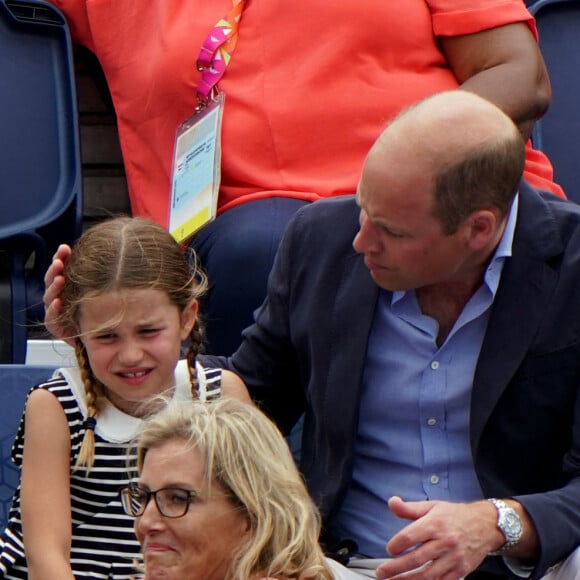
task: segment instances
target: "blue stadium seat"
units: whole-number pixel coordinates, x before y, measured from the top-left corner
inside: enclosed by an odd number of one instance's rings
[[[4,529],[8,519],[8,513],[11,505],[12,495],[18,484],[19,478],[19,470],[12,464],[11,455],[12,444],[19,424],[27,394],[32,386],[50,378],[55,368],[47,366],[13,365],[0,365],[0,529]]]
[[[40,0],[0,0],[0,76],[2,83],[0,94],[0,123],[3,147],[0,157],[0,363],[25,363],[28,324],[32,321],[42,322],[44,314],[42,305],[43,275],[59,242],[72,243],[81,232],[82,216],[79,140],[72,49],[68,26],[62,14],[51,5]]]
[[[532,137],[533,145],[547,154],[553,164],[555,181],[562,185],[567,196],[575,202],[580,203],[580,146],[577,139],[580,131],[580,0],[538,0],[529,6],[529,10],[536,18],[539,34],[539,45],[546,62],[552,86],[553,100],[549,110],[543,118],[536,123]]]

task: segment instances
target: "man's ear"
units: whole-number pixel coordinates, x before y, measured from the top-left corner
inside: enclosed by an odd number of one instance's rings
[[[197,319],[199,306],[197,299],[194,299],[183,311],[181,314],[181,339],[184,340],[189,337],[192,330]]]
[[[483,209],[474,211],[467,219],[468,223],[468,242],[471,248],[475,251],[482,250],[491,243],[495,241],[499,231],[499,227],[502,221],[498,212],[491,209]]]

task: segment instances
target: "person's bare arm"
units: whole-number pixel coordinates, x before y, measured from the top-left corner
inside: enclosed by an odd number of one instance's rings
[[[248,392],[245,384],[238,375],[230,371],[224,370],[222,373],[222,392],[224,396],[232,397],[247,403],[253,404]]]
[[[70,562],[72,523],[70,491],[70,433],[64,412],[57,399],[48,391],[40,389],[31,394],[26,405],[25,436],[21,481],[21,505],[23,536],[28,568],[28,579],[33,580],[45,580],[49,578],[56,578],[64,580],[74,580]]]
[[[64,340],[74,347],[74,341],[70,339],[71,333],[66,329],[61,327],[58,323],[58,319],[62,305],[60,295],[64,285],[64,276],[63,278],[64,265],[71,254],[71,247],[62,243],[59,247],[44,277],[45,289],[43,299],[45,310],[45,325],[47,329],[55,338]]]
[[[522,22],[501,26],[474,34],[452,37],[439,37],[440,44],[450,66],[460,84],[460,88],[476,93],[494,103],[514,120],[526,141],[530,136],[534,121],[543,115],[549,106],[551,98],[551,89],[547,70],[542,55],[533,35],[528,26]]]

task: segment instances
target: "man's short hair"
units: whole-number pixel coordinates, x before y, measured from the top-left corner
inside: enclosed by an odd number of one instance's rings
[[[498,208],[503,216],[507,215],[522,175],[525,161],[525,146],[519,132],[514,128],[513,135],[491,144],[486,143],[470,151],[463,159],[445,166],[435,178],[434,189],[435,206],[432,213],[441,223],[446,234],[450,235],[456,232],[460,224],[475,210],[487,208]]]

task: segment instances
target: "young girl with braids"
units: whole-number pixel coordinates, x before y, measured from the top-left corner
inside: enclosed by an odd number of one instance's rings
[[[124,514],[117,491],[129,483],[128,460],[130,444],[145,416],[155,412],[152,401],[159,393],[169,394],[174,400],[213,399],[222,393],[249,401],[244,385],[236,375],[225,371],[203,369],[195,360],[202,339],[197,302],[206,287],[205,278],[164,228],[142,218],[116,218],[92,227],[80,238],[66,264],[60,324],[68,329],[68,342],[74,342],[78,367],[60,369],[50,381],[32,388],[13,448],[13,461],[21,467],[21,481],[13,501],[8,527],[0,539],[0,578],[67,580],[78,578],[129,580],[135,573],[134,560],[139,557],[139,545],[134,535],[132,518]],[[183,341],[187,341],[186,360],[179,360]]]

